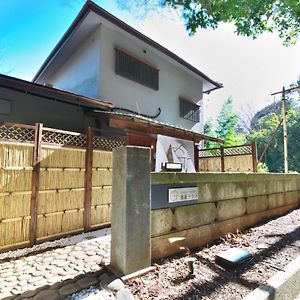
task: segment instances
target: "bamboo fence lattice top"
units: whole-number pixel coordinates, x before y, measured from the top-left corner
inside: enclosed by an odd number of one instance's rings
[[[35,128],[34,126],[20,125],[5,123],[0,123],[0,139],[3,140],[13,141],[22,142],[27,142],[32,143],[34,142],[35,134]]]
[[[86,134],[49,128],[44,127],[42,131],[42,144],[47,144],[61,146],[77,147],[82,148],[86,148],[87,144],[87,138]],[[33,143],[35,139],[35,126],[11,123],[0,123],[0,140],[7,141],[22,142]],[[93,138],[93,145],[94,149],[102,150],[107,151],[112,151],[114,148],[122,146],[126,144],[125,140],[122,136],[118,136],[114,138],[108,137],[104,137],[95,135]],[[95,132],[99,132],[99,130],[95,130]]]
[[[199,156],[200,158],[211,157],[221,157],[222,155],[222,149],[223,151],[223,156],[230,156],[247,155],[251,155],[253,150],[252,149],[252,145],[250,144],[246,145],[236,146],[219,148],[207,149],[203,149],[199,150]]]

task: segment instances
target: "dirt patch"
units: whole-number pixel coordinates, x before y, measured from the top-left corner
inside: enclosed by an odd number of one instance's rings
[[[179,300],[196,299],[241,299],[246,296],[249,292],[265,282],[278,271],[283,269],[287,264],[300,254],[300,208],[290,213],[245,231],[228,234],[213,245],[186,253],[181,257],[172,257],[163,259],[155,264],[157,269],[141,277],[128,281],[126,284],[137,299],[175,299]],[[228,249],[231,247],[238,247],[248,251],[253,255],[252,259],[233,269],[227,269],[215,264],[215,255],[220,252]],[[196,258],[194,265],[194,277],[190,277],[187,260],[188,256]]]

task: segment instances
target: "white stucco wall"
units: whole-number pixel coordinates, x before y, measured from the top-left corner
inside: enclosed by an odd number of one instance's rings
[[[196,103],[202,100],[202,81],[190,71],[178,66],[169,58],[165,56],[159,51],[151,47],[134,37],[118,28],[105,24],[101,24],[86,40],[47,81],[57,88],[70,91],[76,93],[110,101],[116,106],[125,108],[145,114],[150,115],[154,115],[158,112],[158,108],[161,107],[161,114],[156,120],[187,129],[191,129],[198,132],[202,132],[203,125],[202,110],[200,116],[200,123],[196,123],[179,117],[179,96]],[[159,90],[157,91],[115,74],[115,47],[119,47],[140,59],[149,63],[155,66],[159,69]]]
[[[98,30],[96,30],[92,35],[88,37],[84,43],[65,61],[64,65],[59,68],[51,77],[47,79],[47,83],[51,83],[55,87],[64,90],[91,97],[98,98],[99,96],[99,52],[100,44]]]
[[[202,99],[202,82],[192,75],[164,59],[162,54],[139,40],[126,33],[117,31],[102,24],[101,26],[100,49],[101,60],[100,71],[100,98],[111,101],[114,105],[127,108],[144,114],[155,115],[160,107],[162,111],[160,116],[156,120],[188,129],[202,130],[202,124],[199,126],[194,122],[184,119],[179,116],[179,96],[196,103]],[[115,74],[115,47],[120,48],[141,59],[155,66],[159,69],[159,91],[154,90]]]

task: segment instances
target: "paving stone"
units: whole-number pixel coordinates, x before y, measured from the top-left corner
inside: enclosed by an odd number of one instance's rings
[[[27,262],[23,259],[19,259],[21,260],[16,260],[13,262],[15,267],[19,267],[22,266],[27,265]]]
[[[25,274],[35,274],[33,273],[37,270],[33,267],[30,267],[25,270],[24,271]]]
[[[6,281],[5,284],[7,287],[14,287],[15,284],[16,286],[16,281]]]
[[[1,277],[5,279],[8,277],[14,276],[14,272],[10,270],[1,274]]]
[[[65,248],[58,248],[53,251],[55,253],[61,254],[65,254],[66,252]]]
[[[54,258],[51,256],[47,256],[49,257],[45,257],[43,260],[43,263],[49,262],[53,261]]]
[[[106,255],[107,251],[100,249],[96,251],[98,255],[102,256]]]
[[[34,254],[33,256],[29,256],[24,259],[28,262],[35,262],[36,261],[36,257]]]
[[[51,256],[52,258],[53,254],[53,251],[47,251],[43,253],[43,257],[45,257],[43,258]]]
[[[77,284],[82,288],[88,288],[88,287],[97,285],[99,281],[98,278],[89,276],[85,276],[87,277],[84,277],[76,281]]]
[[[57,273],[59,276],[65,276],[69,274],[68,272],[61,268],[60,268]]]
[[[55,273],[59,270],[58,269],[56,265],[47,265],[46,268],[47,271],[48,269],[49,273]]]
[[[12,294],[14,295],[18,295],[22,293],[22,291],[21,287],[15,286],[14,286],[11,291]]]
[[[86,255],[90,256],[94,256],[97,255],[96,251],[86,251],[86,253],[85,251]]]
[[[78,284],[74,283],[71,283],[63,286],[59,289],[59,293],[64,297],[72,294],[80,290],[81,290],[81,288]]]
[[[47,299],[48,300],[60,300],[64,298],[59,294],[57,290],[51,289],[48,290],[41,291],[32,299],[35,300],[43,300]]]
[[[45,273],[44,278],[48,279],[53,277],[58,275],[57,274],[57,273],[52,271],[50,272],[49,270],[49,273],[46,274]]]
[[[36,257],[35,262],[35,263],[39,263],[43,262],[43,259],[45,258],[41,257]]]
[[[73,253],[72,255],[70,254],[67,259],[69,262],[74,263],[78,263],[78,259],[74,256],[73,257]]]
[[[23,293],[29,291],[33,291],[38,290],[35,288],[37,287],[33,285],[28,283],[28,284],[25,285],[21,287]]]
[[[46,266],[43,264],[39,264],[41,265],[36,265],[36,270],[39,271],[45,271],[46,270]]]
[[[5,278],[6,281],[10,282],[14,281],[13,282],[17,281],[17,277],[15,276],[9,276]]]
[[[130,289],[125,288],[120,290],[116,293],[116,299],[119,300],[134,300],[134,298],[130,291],[128,290]]]
[[[77,253],[73,254],[74,257],[81,260],[82,259],[84,259],[88,256],[83,252],[75,252]]]
[[[50,273],[46,270],[42,270],[44,271],[36,271],[34,275],[34,276],[43,277],[47,274]]]
[[[41,276],[33,276],[35,277],[31,277],[28,281],[29,283],[34,284],[42,281],[45,279]]]
[[[74,247],[75,252],[76,251],[80,251],[79,252],[83,251],[83,247],[82,246],[78,246],[78,245]]]
[[[21,286],[21,287],[26,285],[27,284],[27,280],[18,280],[18,285]]]
[[[62,281],[62,277],[60,276],[53,276],[53,275],[49,278],[47,278],[47,282],[50,284]]]
[[[1,269],[4,269],[2,270],[7,269],[11,267],[11,263],[7,262],[5,263],[0,264]]]
[[[84,261],[89,262],[87,263],[94,262],[100,263],[102,260],[102,258],[100,256],[96,255],[92,256],[90,256],[85,258]]]
[[[61,267],[68,266],[68,261],[64,260],[54,260],[49,264],[54,265],[58,267]]]
[[[65,252],[68,253],[74,250],[74,246],[66,246],[64,249]]]
[[[19,265],[21,266],[16,266],[14,267],[16,272],[21,274],[25,273],[23,272],[32,266],[26,265]]]

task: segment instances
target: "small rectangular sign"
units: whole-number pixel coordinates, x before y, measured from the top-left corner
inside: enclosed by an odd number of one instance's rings
[[[196,187],[185,187],[181,188],[172,188],[168,190],[169,194],[169,203],[184,201],[197,200],[198,198],[198,188]]]

